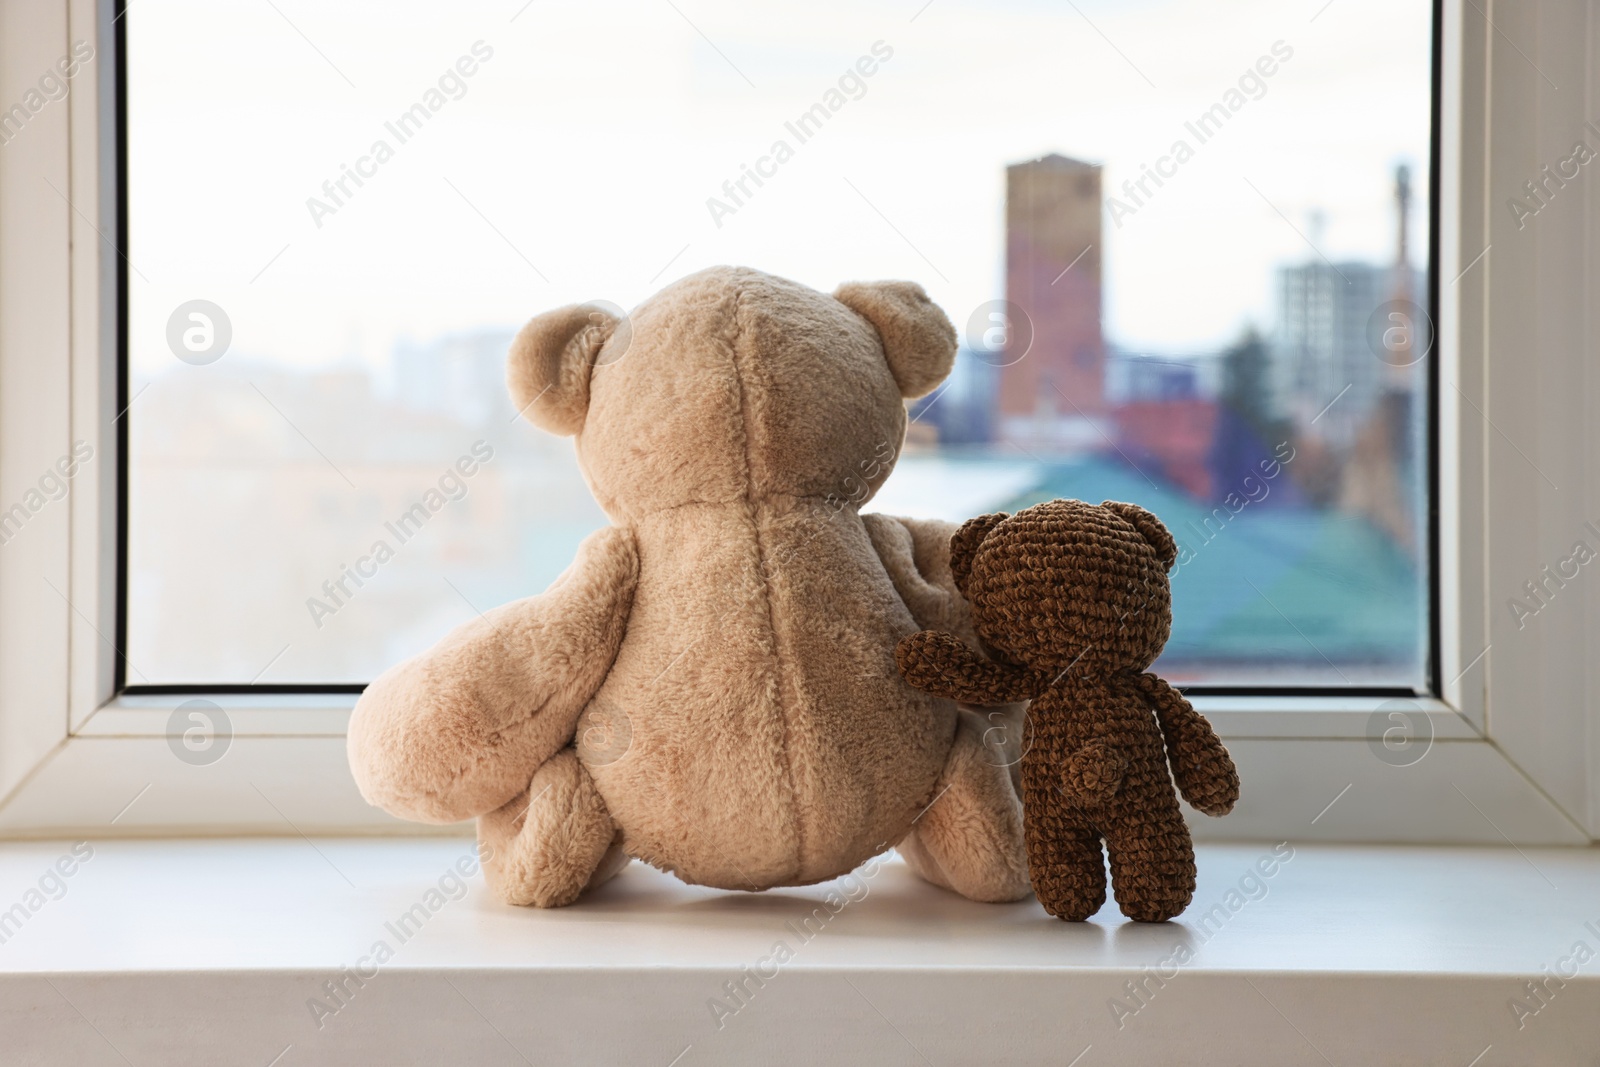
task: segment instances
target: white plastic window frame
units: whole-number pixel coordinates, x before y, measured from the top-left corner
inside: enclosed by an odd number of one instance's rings
[[[1583,173],[1533,202],[1523,185],[1570,156],[1576,139],[1600,147],[1582,104],[1593,96],[1600,4],[1548,5],[1446,0],[1442,19],[1440,217],[1439,446],[1441,697],[1417,699],[1410,720],[1394,719],[1384,698],[1240,696],[1197,699],[1231,746],[1246,785],[1240,806],[1224,821],[1191,817],[1198,838],[1583,845],[1600,838],[1600,707],[1591,653],[1600,603],[1600,573],[1549,581],[1580,539],[1600,550],[1595,460],[1600,372],[1592,372],[1594,232],[1600,177]],[[188,697],[119,696],[114,688],[117,593],[117,274],[119,258],[114,76],[116,24],[111,0],[0,0],[0,106],[6,106],[82,41],[94,46],[64,99],[48,102],[0,152],[0,511],[17,501],[74,448],[93,450],[72,476],[69,495],[42,508],[0,550],[0,836],[422,833],[364,805],[351,782],[343,752],[351,696],[210,695],[230,720],[225,755],[211,763],[187,753],[175,709]],[[1512,597],[1539,608],[1532,614],[1510,610]],[[1543,583],[1544,597],[1528,600],[1527,582]],[[1510,210],[1518,197],[1538,214]]]

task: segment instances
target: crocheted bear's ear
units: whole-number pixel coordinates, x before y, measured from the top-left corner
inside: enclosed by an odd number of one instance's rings
[[[568,436],[581,431],[588,409],[590,374],[603,348],[622,320],[612,311],[598,304],[569,305],[536,316],[520,330],[513,342],[507,359],[506,383],[517,412],[533,424],[553,434]]]
[[[1170,570],[1177,558],[1178,552],[1175,540],[1163,523],[1151,512],[1135,504],[1115,501],[1106,501],[1100,506],[1117,514],[1131,524],[1146,542],[1154,548],[1157,556],[1165,568]]]
[[[1006,512],[982,515],[966,521],[951,537],[949,559],[952,574],[958,589],[965,595],[967,582],[978,548],[996,526],[1009,517]]]

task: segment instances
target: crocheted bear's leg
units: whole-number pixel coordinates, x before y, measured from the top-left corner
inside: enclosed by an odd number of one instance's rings
[[[620,834],[590,775],[572,748],[565,748],[541,766],[534,775],[528,789],[500,809],[478,819],[478,833],[486,878],[495,895],[508,904],[554,907],[570,904],[585,891],[607,881],[629,861],[621,846]]]
[[[1106,898],[1106,872],[1100,833],[1087,823],[1079,809],[1058,799],[1048,803],[1030,803],[1027,813],[1027,834],[1030,877],[1036,896],[1050,914],[1067,921],[1082,922],[1100,910]]]
[[[1179,915],[1191,902],[1196,884],[1196,867],[1189,831],[1174,800],[1171,812],[1137,825],[1117,825],[1106,835],[1115,898],[1123,914],[1136,921],[1158,923]]]
[[[925,880],[980,902],[1008,902],[1024,898],[1030,893],[1022,830],[1022,810],[1011,782],[1010,771],[982,741],[983,721],[962,710],[954,742],[931,802],[896,848],[913,871]]]

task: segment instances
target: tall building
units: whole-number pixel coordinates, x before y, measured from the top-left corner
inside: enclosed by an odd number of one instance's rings
[[[1004,323],[1007,333],[998,391],[999,438],[1030,448],[1072,452],[1102,448],[1110,430],[1105,398],[1105,349],[1101,324],[1102,202],[1102,167],[1053,154],[1007,167],[1006,224],[1006,297],[1020,321]]]
[[[1426,276],[1409,263],[1409,216],[1412,205],[1409,167],[1396,167],[1394,190],[1397,218],[1394,263],[1387,265],[1358,262],[1330,263],[1318,257],[1278,271],[1278,313],[1274,399],[1278,406],[1311,434],[1339,450],[1351,446],[1376,406],[1389,393],[1411,394],[1421,379],[1417,365],[1433,341],[1420,307],[1404,312],[1404,320],[1395,319],[1390,302],[1423,303],[1426,297]],[[1392,328],[1397,322],[1411,328],[1396,333]],[[1393,347],[1395,337],[1407,338],[1400,348]]]
[[[1423,278],[1417,270],[1355,262],[1332,264],[1317,259],[1278,270],[1277,362],[1274,390],[1278,406],[1294,416],[1296,422],[1337,448],[1349,446],[1392,377],[1390,368],[1373,350],[1368,324],[1378,309],[1398,292],[1423,292]]]

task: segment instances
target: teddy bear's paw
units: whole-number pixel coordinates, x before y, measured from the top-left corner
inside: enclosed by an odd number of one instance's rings
[[[508,904],[558,907],[574,902],[582,893],[619,871],[628,859],[620,848],[614,823],[589,774],[570,747],[558,753],[537,770],[527,790],[500,809],[480,818],[478,827],[486,878],[496,896]]]
[[[1228,752],[1218,742],[1194,755],[1186,762],[1181,764],[1184,772],[1177,778],[1185,800],[1198,811],[1210,817],[1224,816],[1232,810],[1240,795],[1240,778]]]
[[[1037,821],[1037,829],[1029,843],[1029,876],[1038,899],[1048,913],[1065,921],[1082,922],[1097,913],[1105,902],[1107,894],[1107,872],[1100,834],[1097,830],[1078,821],[1064,818],[1046,818]]]
[[[1126,917],[1135,922],[1148,923],[1165,922],[1177,917],[1186,909],[1190,901],[1190,895],[1168,894],[1159,898],[1141,898],[1135,901],[1125,901],[1119,898],[1118,903],[1119,908]]]
[[[1212,792],[1200,793],[1185,797],[1196,810],[1210,817],[1221,817],[1230,813],[1238,799],[1237,779],[1235,778],[1233,788],[1229,789],[1223,786]]]
[[[1115,751],[1101,742],[1092,742],[1071,755],[1062,771],[1062,790],[1065,795],[1081,804],[1094,805],[1106,803],[1114,797],[1120,788],[1127,764]]]
[[[1068,922],[1084,922],[1097,913],[1105,902],[1106,893],[1103,882],[1097,890],[1089,887],[1066,886],[1051,884],[1045,891],[1038,894],[1042,904],[1049,915]]]
[[[995,762],[981,740],[981,719],[962,711],[954,744],[931,803],[922,811],[897,849],[913,871],[926,880],[979,902],[1009,902],[1027,897],[1029,890],[1022,809],[1011,784],[1008,769]]]
[[[1171,824],[1159,820],[1116,827],[1106,837],[1114,895],[1122,913],[1136,922],[1161,922],[1174,918],[1184,910],[1192,900],[1196,885],[1196,865],[1188,830],[1178,815]]]
[[[916,688],[944,695],[958,688],[968,672],[968,665],[973,658],[971,650],[954,635],[942,631],[924,630],[908,636],[898,643],[896,650],[897,664],[907,681]]]

